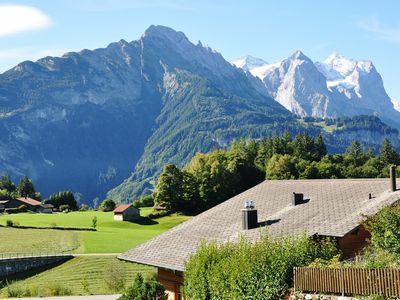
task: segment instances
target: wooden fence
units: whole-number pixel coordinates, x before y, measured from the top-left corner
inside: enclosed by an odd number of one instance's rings
[[[328,293],[368,295],[400,296],[400,269],[374,269],[352,268],[325,269],[302,267],[294,268],[294,289],[302,291]]]

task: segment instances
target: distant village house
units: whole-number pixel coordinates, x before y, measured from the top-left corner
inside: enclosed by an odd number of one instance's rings
[[[22,206],[25,206],[28,211],[30,211],[40,213],[52,213],[54,209],[54,206],[50,204],[44,204],[41,202],[31,198],[27,197],[19,197],[19,198],[7,200],[0,201],[0,209],[16,209]]]

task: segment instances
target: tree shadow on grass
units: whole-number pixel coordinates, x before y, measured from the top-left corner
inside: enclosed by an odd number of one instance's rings
[[[160,223],[155,220],[151,219],[148,217],[139,217],[141,218],[134,220],[130,222],[133,223],[141,225],[155,225]]]

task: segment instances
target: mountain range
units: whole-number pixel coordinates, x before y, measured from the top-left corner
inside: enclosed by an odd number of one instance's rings
[[[391,125],[395,124],[396,111],[385,103],[391,100],[381,96],[382,80],[372,64],[368,64],[371,77],[361,73],[358,63],[354,68],[359,74],[359,88],[350,89],[347,95],[344,89],[347,73],[336,74],[336,65],[330,69],[327,61],[322,64],[314,63],[300,52],[277,64],[270,65],[259,59],[247,59],[245,64],[235,66],[225,60],[222,55],[200,42],[192,44],[183,33],[163,26],[150,26],[138,40],[113,42],[105,48],[67,53],[61,57],[45,57],[35,62],[25,61],[0,75],[0,172],[10,174],[15,181],[23,175],[29,175],[45,197],[56,191],[68,189],[81,194],[81,201],[88,203],[95,198],[111,197],[118,201],[128,201],[135,195],[150,193],[162,166],[169,162],[182,166],[198,151],[206,152],[219,147],[226,147],[234,138],[259,138],[288,131],[293,134],[306,131],[313,135],[323,134],[331,152],[342,151],[356,137],[366,146],[377,149],[384,138],[388,137],[399,148],[398,131],[383,123],[376,115]],[[333,126],[319,119],[305,121],[297,116],[328,117],[357,115],[357,111],[376,117],[357,117],[353,119],[344,119]],[[342,104],[344,97],[348,103]],[[373,91],[374,85],[379,91]]]
[[[376,115],[389,124],[398,128],[400,127],[400,113],[398,109],[398,102],[392,101],[385,91],[383,81],[372,62],[363,60],[359,61],[347,58],[337,53],[333,53],[321,62],[314,62],[300,51],[296,51],[293,55],[279,62],[270,64],[261,59],[249,56],[233,61],[234,65],[244,70],[248,75],[257,77],[263,82],[268,94],[293,113],[301,117],[333,118],[363,114],[368,115]]]

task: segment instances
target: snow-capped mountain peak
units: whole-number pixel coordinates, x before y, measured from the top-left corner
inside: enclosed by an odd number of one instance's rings
[[[250,71],[255,68],[261,67],[268,64],[267,62],[259,58],[249,55],[247,55],[247,56],[239,58],[232,62],[232,65],[234,65],[239,68],[243,69],[245,71]]]
[[[290,59],[295,60],[293,59],[304,60],[309,60],[309,59],[304,53],[299,50],[297,50],[297,51],[293,53],[290,57]]]
[[[344,56],[335,52],[330,55],[322,62],[317,62],[316,65],[320,72],[324,74],[328,81],[332,81],[345,78],[351,75],[355,70],[367,73],[371,72],[374,67],[371,61],[362,60],[358,61],[351,59],[347,58]]]
[[[400,103],[396,101],[392,103],[384,88],[382,79],[371,61],[350,59],[336,52],[331,54],[321,62],[314,62],[300,51],[296,51],[289,57],[273,64],[267,64],[261,59],[261,63],[247,64],[247,60],[241,58],[233,63],[248,72],[261,79],[268,94],[293,113],[301,116],[326,117],[349,116],[361,114],[374,115],[378,114],[389,123],[398,124]]]

